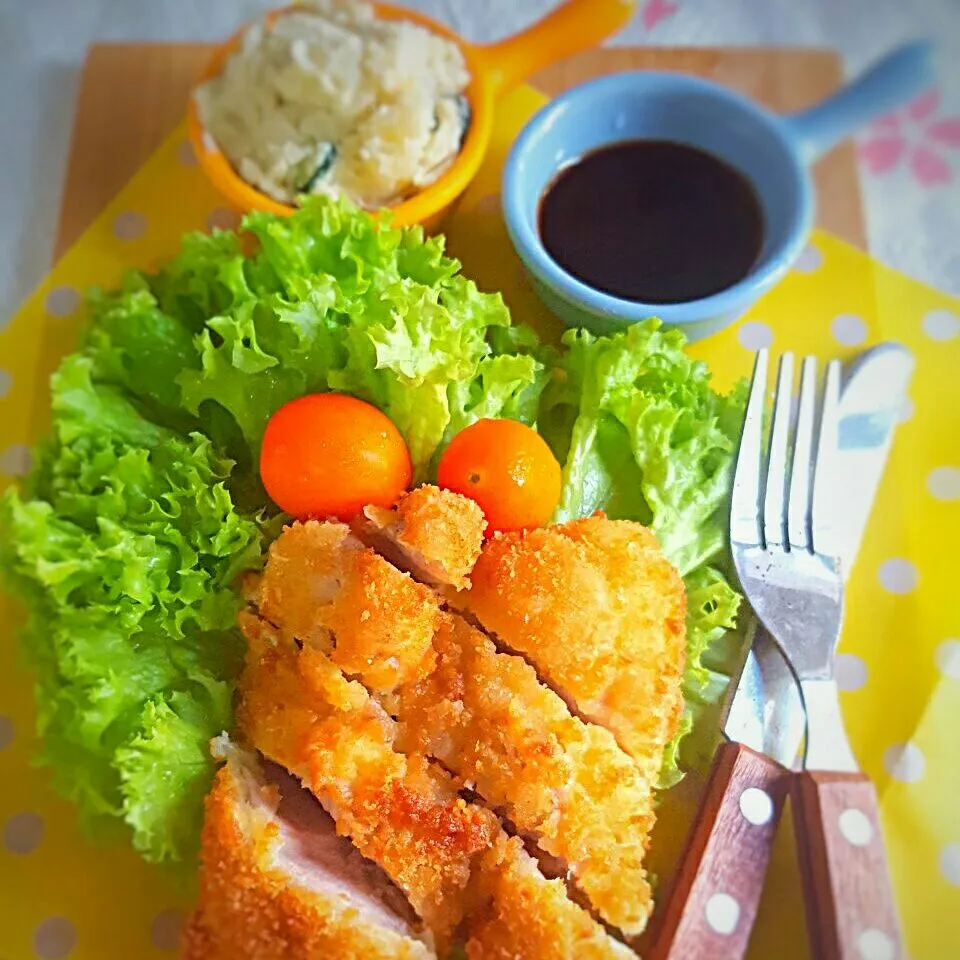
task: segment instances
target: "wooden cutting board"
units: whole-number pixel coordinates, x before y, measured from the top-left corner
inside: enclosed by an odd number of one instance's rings
[[[211,48],[201,44],[127,44],[92,46],[83,71],[55,250],[57,258],[70,246],[183,117],[186,98]],[[590,51],[548,68],[532,78],[531,84],[552,95],[599,74],[632,69],[664,69],[696,74],[736,88],[782,113],[804,108],[833,91],[843,79],[839,57],[831,51],[787,48],[688,48],[682,49],[617,47]],[[818,225],[860,247],[866,249],[861,201],[853,147],[846,143],[821,160],[815,170],[818,199]]]

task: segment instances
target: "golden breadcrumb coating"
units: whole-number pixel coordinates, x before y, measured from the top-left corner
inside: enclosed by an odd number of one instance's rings
[[[522,658],[499,653],[490,639],[456,615],[444,614],[433,642],[438,656],[434,670],[401,688],[396,699],[403,748],[432,756],[470,784],[490,804],[503,811],[522,833],[535,838],[541,848],[565,863],[572,878],[600,917],[630,936],[642,932],[652,907],[651,893],[643,862],[655,818],[651,785],[607,730],[572,717],[562,699],[538,681],[535,671]]]
[[[347,894],[333,890],[312,888],[280,865],[277,852],[284,844],[281,825],[273,813],[277,799],[271,801],[264,786],[264,797],[250,801],[236,764],[231,762],[222,767],[206,800],[198,904],[181,937],[183,960],[328,960],[430,960],[437,955],[413,935],[403,932],[403,924],[378,925],[370,915],[358,910]]]
[[[509,845],[510,857],[490,851],[503,851],[507,839],[496,817],[484,808],[459,798],[455,782],[420,754],[399,752],[397,725],[358,682],[351,681],[320,651],[286,642],[272,626],[247,613],[240,619],[250,644],[247,665],[241,680],[240,728],[253,746],[297,775],[333,816],[339,833],[350,838],[361,854],[380,865],[406,896],[434,936],[441,955],[448,950],[471,917],[482,917],[471,956],[498,956],[515,935],[526,948],[513,954],[515,958],[579,957],[564,944],[592,950],[582,956],[619,957],[622,949],[587,912],[568,899],[562,882],[546,880],[518,840]],[[532,923],[525,912],[530,906],[543,911]],[[534,928],[520,936],[518,932],[531,923]]]
[[[585,912],[569,899],[562,880],[546,880],[524,850],[519,838],[508,839],[502,835],[485,857],[479,885],[479,901],[468,922],[468,937],[465,948],[468,960],[636,960],[636,955],[625,946],[612,938]]]
[[[436,595],[356,540],[344,524],[311,521],[288,526],[270,548],[268,562],[254,595],[262,617],[279,627],[283,635],[323,649],[346,674],[358,677],[373,690],[388,692],[409,676],[417,676],[432,661],[432,637],[440,610]]]
[[[469,585],[469,574],[480,552],[486,523],[482,510],[474,501],[461,495],[429,485],[423,485],[404,495],[393,510],[368,506],[353,524],[358,536],[400,567],[409,570],[420,580],[435,586],[452,586],[461,590]]]
[[[382,866],[434,933],[440,950],[448,948],[452,935],[465,914],[474,856],[488,847],[500,829],[495,817],[487,810],[461,800],[453,783],[421,757],[403,755],[395,750],[396,724],[357,682],[351,681],[321,652],[306,646],[301,652],[271,626],[249,614],[241,614],[241,626],[249,641],[247,663],[240,682],[241,700],[237,716],[239,728],[251,745],[298,777],[335,819],[338,832],[349,837],[362,855]]]
[[[601,516],[526,532],[501,534],[486,543],[472,573],[472,588],[458,595],[455,602],[470,611],[500,642],[535,665],[539,674],[586,718],[607,728],[637,763],[646,781],[656,782],[665,746],[675,733],[683,711],[681,680],[685,663],[685,594],[681,577],[660,551],[654,536],[641,525],[627,521],[613,521]]]

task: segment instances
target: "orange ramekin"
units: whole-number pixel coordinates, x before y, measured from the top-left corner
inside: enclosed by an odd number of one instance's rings
[[[429,230],[435,228],[478,171],[490,140],[496,99],[536,71],[567,56],[596,45],[629,22],[637,5],[636,0],[568,0],[545,18],[519,34],[490,45],[473,45],[424,14],[391,4],[375,3],[379,18],[412,21],[456,43],[462,51],[471,77],[466,93],[471,109],[471,120],[463,146],[448,171],[414,195],[389,209],[395,226],[422,224]],[[243,180],[210,137],[205,136],[193,95],[188,102],[188,134],[202,170],[233,208],[241,212],[259,210],[290,216],[297,208],[277,201]],[[237,49],[249,23],[216,49],[198,83],[203,83],[220,73],[225,62]],[[266,14],[267,25],[286,13],[305,11],[303,6],[293,5]]]

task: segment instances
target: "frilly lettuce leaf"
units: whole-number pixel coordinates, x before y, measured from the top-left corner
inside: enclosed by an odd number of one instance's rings
[[[92,359],[76,354],[66,359],[52,381],[54,432],[23,492],[8,490],[0,500],[0,565],[15,593],[26,601],[29,613],[23,647],[36,673],[41,759],[51,767],[55,786],[76,801],[89,827],[106,818],[120,818],[131,827],[134,845],[150,859],[180,859],[195,850],[202,797],[213,775],[205,741],[231,724],[232,681],[239,667],[242,645],[234,623],[240,601],[233,583],[238,572],[259,563],[262,535],[256,520],[238,515],[225,485],[231,469],[202,434],[180,435],[147,421],[117,388],[94,382]],[[172,710],[182,722],[166,721],[164,737],[178,755],[196,759],[162,784],[152,762],[137,764],[134,759],[156,736],[157,717]]]

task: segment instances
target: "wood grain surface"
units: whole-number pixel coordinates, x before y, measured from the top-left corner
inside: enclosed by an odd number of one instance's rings
[[[124,44],[92,46],[83,71],[55,250],[56,258],[70,246],[183,117],[186,98],[211,48],[202,44]],[[530,82],[551,95],[600,74],[632,69],[674,70],[703,76],[743,91],[781,113],[805,108],[837,87],[842,77],[839,57],[830,51],[786,48],[726,49],[690,48],[682,49],[617,47],[588,51],[538,73]],[[861,201],[853,149],[848,143],[821,160],[815,172],[818,195],[818,225],[862,248],[866,248]]]
[[[791,773],[777,763],[739,743],[727,742],[718,749],[710,778],[674,880],[668,889],[640,954],[653,960],[738,960],[746,955],[762,894],[775,833]]]
[[[813,956],[820,960],[881,960],[904,960],[904,951],[880,823],[876,791],[870,779],[861,774],[808,772],[798,775],[793,791],[795,832],[807,914],[807,927]]]

